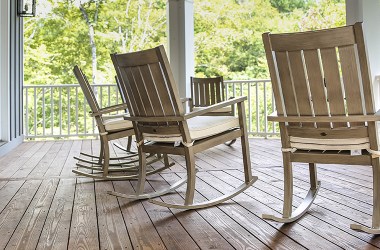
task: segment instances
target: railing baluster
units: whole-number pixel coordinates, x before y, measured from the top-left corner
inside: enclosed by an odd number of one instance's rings
[[[25,119],[24,130],[26,134],[25,135],[27,138],[29,135],[29,108],[28,110],[29,105],[28,98],[29,100],[28,96],[29,88],[27,87],[23,89],[26,91],[24,91],[25,95]]]
[[[267,103],[267,99],[266,95],[267,95],[266,87],[266,83],[265,81],[263,82],[264,88],[264,115],[265,119],[264,120],[264,128],[265,138],[268,138],[267,133],[268,135],[268,130],[267,113],[267,107],[268,109]]]
[[[259,95],[259,84],[257,83],[255,83],[256,91],[256,133],[259,134],[261,132],[260,127],[260,114],[259,109],[260,111],[259,107],[260,109],[259,104],[260,106],[259,98],[260,100]]]
[[[34,90],[34,135],[37,136],[37,96],[36,92],[37,90],[35,87]]]
[[[67,134],[70,135],[70,131],[71,125],[70,127],[71,119],[71,115],[70,100],[70,89],[68,86],[67,91],[67,104],[68,118],[67,125],[68,123],[67,128]]]
[[[50,90],[51,106],[51,135],[55,134],[54,133],[54,104],[53,87],[50,86]]]
[[[59,131],[60,131],[59,135],[62,136],[62,89],[63,88],[59,87]]]
[[[74,107],[76,107],[75,111],[76,117],[75,121],[76,127],[76,134],[80,133],[79,132],[79,130],[78,126],[79,128],[78,117],[78,87],[75,87],[75,100],[76,106]]]
[[[46,125],[45,120],[45,88],[42,88],[42,122],[43,136],[46,136],[45,129]]]
[[[251,105],[252,105],[251,100],[251,84],[252,83],[248,82],[248,111],[248,133],[252,133],[252,120]]]

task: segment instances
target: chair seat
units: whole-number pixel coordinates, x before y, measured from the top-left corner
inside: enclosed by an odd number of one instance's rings
[[[103,121],[106,131],[118,131],[128,129],[133,129],[133,125],[131,121],[126,120],[125,121],[123,117],[119,117],[115,118],[109,119]]]
[[[296,137],[290,136],[290,144],[291,148],[306,150],[352,150],[369,149],[370,147],[369,138],[367,137],[360,138],[338,139],[322,139],[310,138]]]
[[[192,141],[201,139],[215,135],[235,128],[239,127],[239,119],[233,116],[199,116],[187,120],[190,136]],[[180,134],[163,135],[144,133],[143,135],[146,140],[161,142],[173,142],[182,141],[182,138]]]
[[[209,113],[228,113],[232,112],[232,110],[231,106],[225,106],[227,107],[223,107],[219,109],[215,110]],[[193,107],[193,111],[196,111],[201,110],[207,107]]]

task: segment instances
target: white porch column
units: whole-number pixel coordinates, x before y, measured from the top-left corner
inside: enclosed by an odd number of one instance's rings
[[[190,96],[190,76],[194,76],[194,29],[193,6],[193,0],[168,0],[167,8],[168,26],[168,51],[170,63],[175,79],[179,87],[180,97],[186,97]]]
[[[348,26],[357,22],[363,22],[363,28],[364,32],[368,58],[370,66],[371,75],[373,83],[374,95],[376,109],[380,109],[380,34],[379,30],[380,20],[380,0],[346,0],[346,21]]]
[[[9,94],[10,96],[9,89],[9,52],[10,48],[9,44],[10,36],[9,38],[10,29],[10,25],[9,18],[10,8],[8,0],[0,1],[0,141],[9,141]]]

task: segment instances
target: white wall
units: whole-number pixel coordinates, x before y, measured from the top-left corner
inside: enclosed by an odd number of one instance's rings
[[[380,81],[379,83],[380,75],[380,8],[380,0],[346,0],[346,17],[347,25],[351,25],[357,22],[363,22],[363,30],[365,38],[366,45],[372,80],[373,82],[374,96],[376,109],[380,109]]]
[[[9,90],[8,86],[9,80],[9,49],[10,51],[9,42],[9,30],[10,32],[9,23],[9,15],[10,9],[8,0],[0,0],[0,140],[5,141],[9,141]]]

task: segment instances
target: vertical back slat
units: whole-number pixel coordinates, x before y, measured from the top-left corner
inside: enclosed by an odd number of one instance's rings
[[[338,65],[336,49],[333,48],[320,49],[324,75],[327,92],[327,98],[329,103],[330,111],[330,115],[345,115],[345,106],[342,87],[339,71],[339,67]],[[339,127],[347,127],[347,123],[341,123],[337,122],[332,124],[334,128]]]
[[[288,53],[292,76],[293,77],[294,89],[296,94],[298,109],[300,115],[313,115],[309,93],[307,81],[305,73],[302,55],[301,51],[294,51]],[[311,127],[315,125],[311,123],[302,123],[302,126]]]
[[[157,107],[153,107],[153,106],[148,95],[148,92],[145,86],[145,79],[143,79],[147,76],[146,74],[144,78],[143,77],[140,67],[134,67],[130,69],[135,81],[143,84],[135,84],[137,90],[140,96],[142,104],[144,108],[145,114],[147,116],[151,116],[155,115],[153,110]],[[151,77],[147,77],[148,79]]]
[[[292,116],[297,116],[298,114],[295,96],[294,95],[291,76],[289,68],[287,53],[288,52],[276,52],[276,58],[278,65],[278,72],[281,79],[281,87],[284,101],[286,114]],[[291,125],[297,126],[300,124],[296,123],[288,123]]]
[[[343,46],[338,48],[339,52],[343,81],[345,89],[345,94],[347,106],[347,110],[349,115],[354,115],[363,114],[362,98],[361,94],[360,85],[358,74],[358,70],[356,61],[354,44],[349,46]],[[352,126],[360,126],[365,124],[363,123],[355,122],[350,124]]]
[[[203,83],[199,83],[200,90],[199,92],[199,96],[200,100],[199,101],[199,105],[203,107],[204,106],[206,106],[205,97],[205,87]]]
[[[123,71],[124,75],[124,79],[128,79],[130,89],[137,107],[137,113],[135,113],[135,115],[140,116],[146,116],[145,107],[143,106],[142,99],[138,90],[135,83],[136,82],[131,68],[128,68]]]
[[[205,86],[205,102],[206,106],[210,106],[210,85],[208,82],[204,84]]]
[[[224,100],[223,94],[222,87],[221,85],[223,85],[219,82],[215,84],[216,92],[216,102],[218,103],[222,101],[223,100]]]
[[[324,83],[322,75],[321,67],[317,50],[305,50],[304,53],[305,62],[308,78],[311,95],[313,107],[314,112],[316,116],[321,115],[326,116],[324,115],[329,115],[328,109],[328,105],[327,100],[325,94]],[[330,127],[330,123],[317,123],[317,127]]]
[[[199,88],[199,84],[197,83],[195,83],[193,84],[194,88],[194,95],[193,100],[194,98],[194,104],[195,106],[199,106],[200,104],[199,97],[200,99]]]
[[[150,64],[150,68],[156,88],[161,98],[161,101],[162,107],[164,111],[165,116],[173,116],[178,115],[173,104],[173,100],[169,93],[168,87],[162,73],[160,65],[157,63],[155,64]]]
[[[152,115],[164,116],[164,113],[160,98],[159,99],[159,94],[157,90],[154,85],[154,81],[149,68],[147,65],[143,65],[145,66],[140,67],[141,75],[142,73],[144,79],[146,90],[150,100],[151,100],[152,105],[154,105],[154,110]]]
[[[216,98],[215,94],[216,92],[216,88],[217,84],[213,82],[210,82],[211,99],[211,104],[215,104],[216,102]]]

